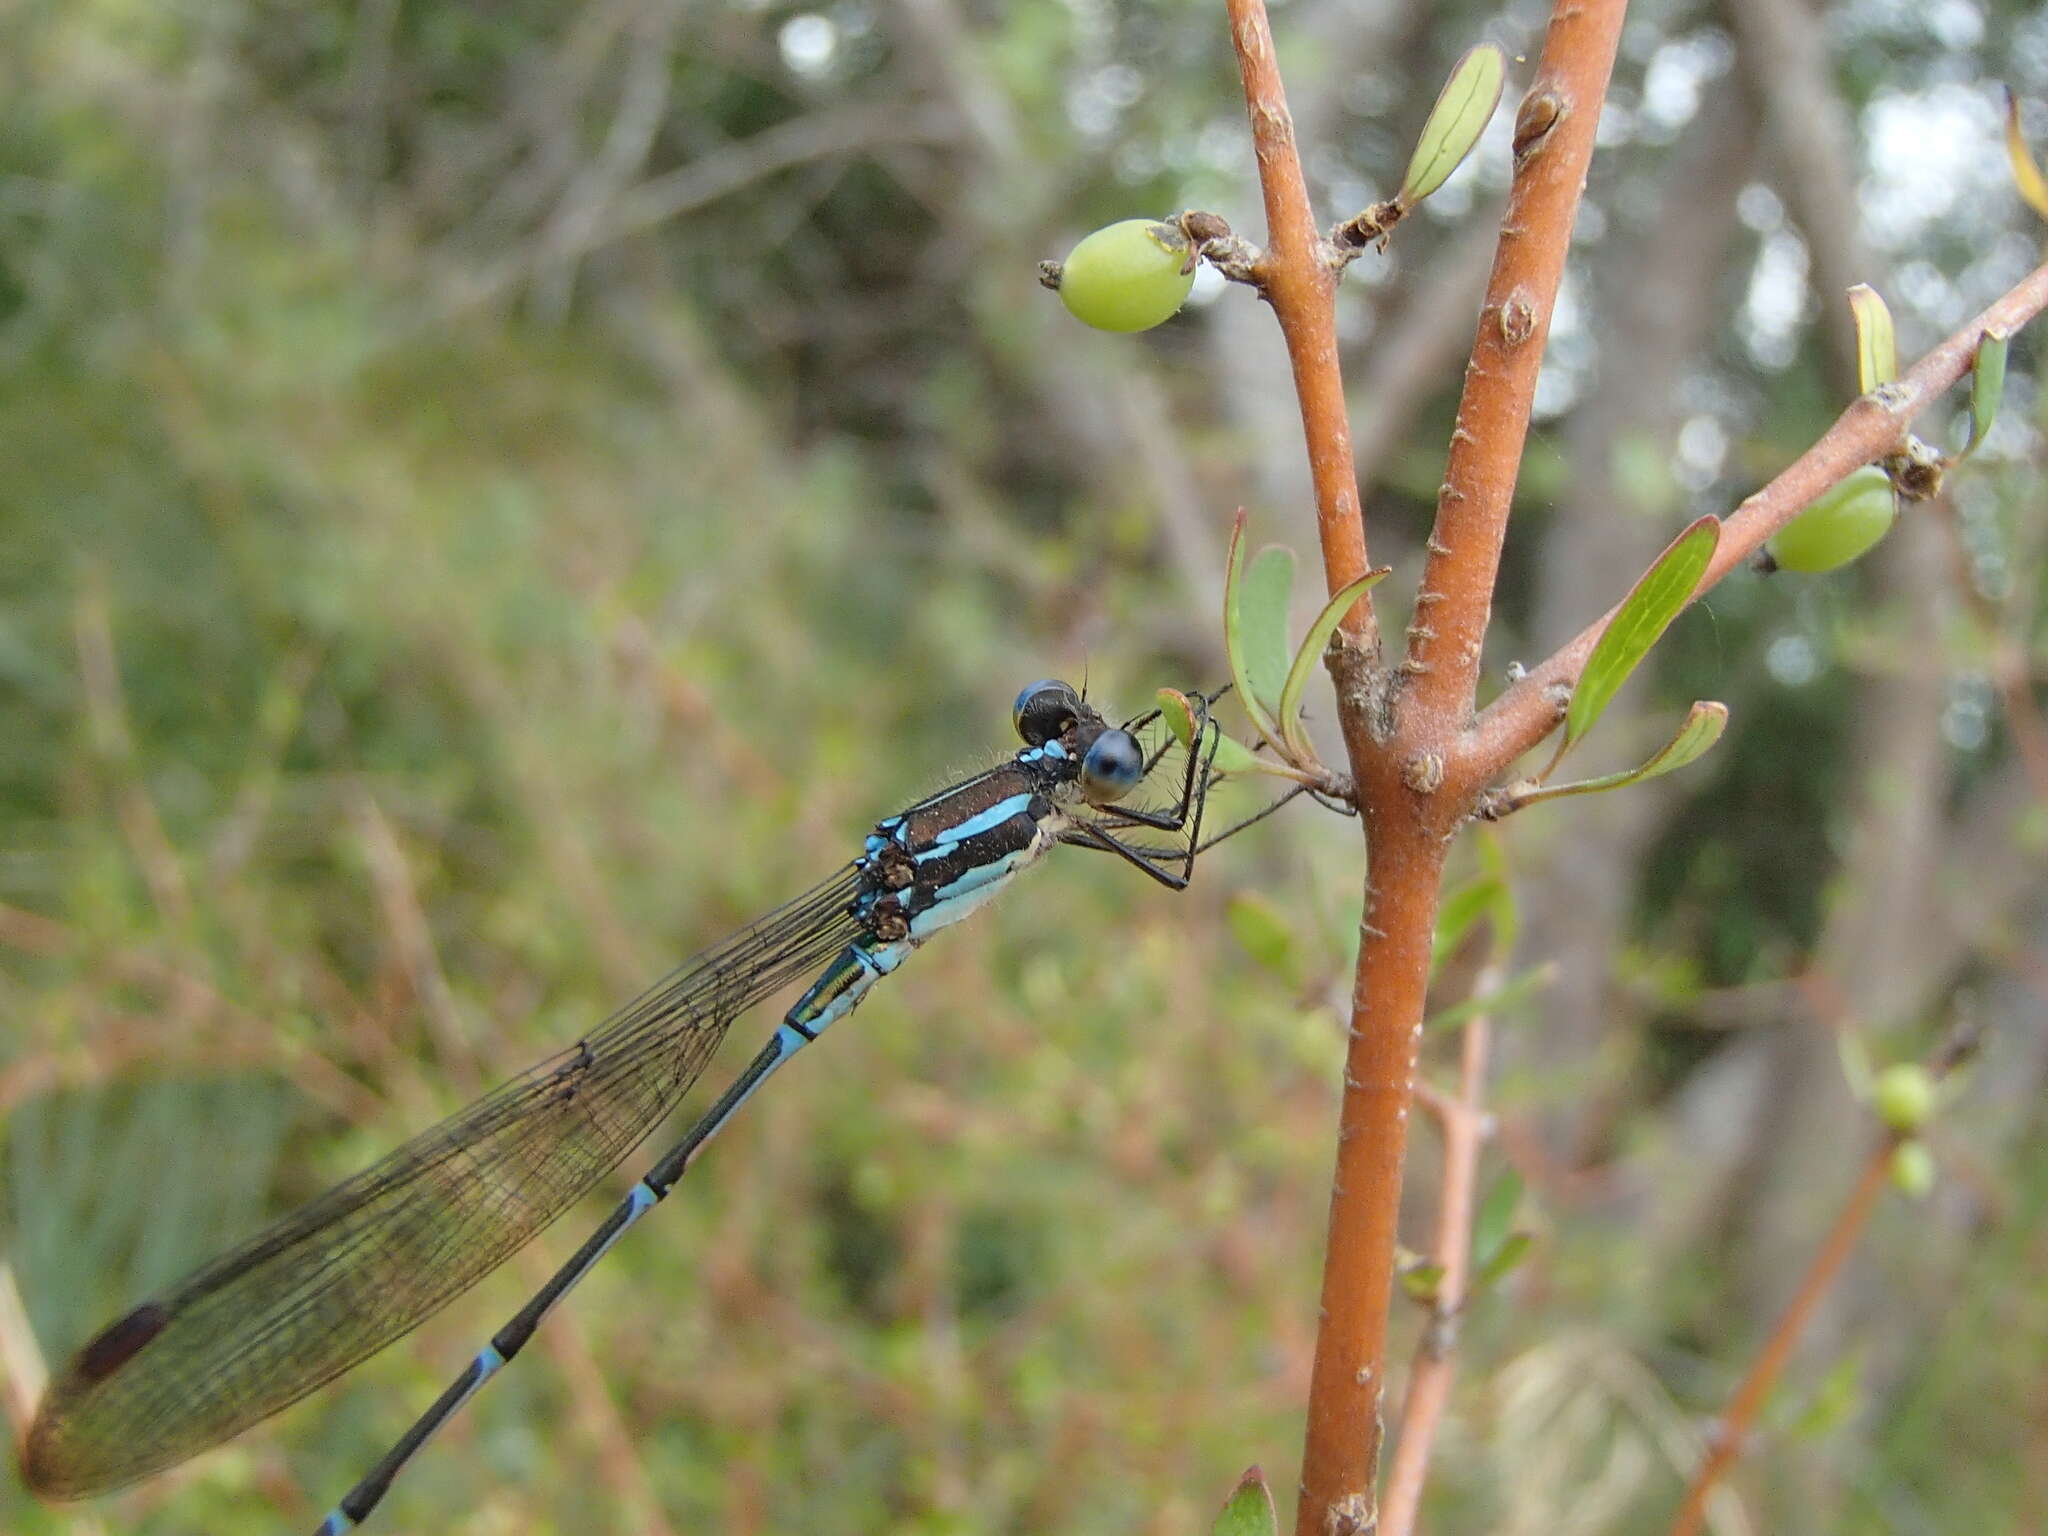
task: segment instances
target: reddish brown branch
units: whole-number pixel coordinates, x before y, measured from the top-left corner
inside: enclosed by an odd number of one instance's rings
[[[1390,691],[1370,652],[1353,651],[1335,659],[1340,712],[1369,841],[1371,866],[1356,978],[1299,1504],[1296,1536],[1345,1536],[1377,1527],[1376,1470],[1382,1435],[1380,1412],[1407,1123],[1445,848],[1475,786],[1446,779],[1448,753],[1470,713],[1494,575],[1534,391],[1534,379],[1624,6],[1622,0],[1563,0],[1557,7],[1535,90],[1522,110],[1516,185],[1498,246],[1488,308],[1483,315],[1410,643],[1406,693]]]
[[[1704,1520],[1707,1502],[1718,1480],[1740,1456],[1762,1408],[1811,1317],[1853,1249],[1885,1185],[1892,1157],[1900,1137],[1887,1133],[1871,1151],[1857,1183],[1773,1332],[1729,1403],[1714,1432],[1711,1443],[1671,1527],[1670,1536],[1693,1536]]]
[[[1359,734],[1346,722],[1354,763],[1364,760],[1372,774],[1359,788],[1371,859],[1353,995],[1321,1298],[1321,1318],[1312,1373],[1295,1536],[1356,1536],[1376,1526],[1375,1478],[1382,1436],[1381,1405],[1407,1127],[1446,841],[1422,822],[1390,758],[1360,751]]]
[[[1334,662],[1342,724],[1372,859],[1356,976],[1297,1522],[1298,1536],[1343,1536],[1375,1527],[1381,1400],[1407,1122],[1446,842],[1476,786],[1445,783],[1446,756],[1470,713],[1494,575],[1542,347],[1622,13],[1624,0],[1560,0],[1533,101],[1524,108],[1514,200],[1501,237],[1494,291],[1468,377],[1450,483],[1444,496],[1408,672],[1426,684],[1412,709],[1390,694],[1368,608],[1349,615]],[[1314,226],[1261,0],[1228,0],[1269,222],[1268,251],[1253,273],[1278,315],[1293,368],[1316,491],[1328,586],[1334,591],[1367,567],[1335,343],[1332,297],[1338,263]]]
[[[1754,553],[1775,532],[1831,484],[1898,447],[1912,421],[1971,368],[1980,339],[1988,328],[2014,334],[2048,306],[2048,264],[2044,264],[1925,356],[1897,384],[1880,394],[1859,397],[1812,447],[1767,486],[1744,501],[1724,525],[1717,552],[1694,597],[1695,601]],[[1453,776],[1463,783],[1481,783],[1499,773],[1547,734],[1558,718],[1553,690],[1571,686],[1612,614],[1611,609],[1488,705],[1459,746]]]
[[[1880,1137],[1867,1157],[1862,1173],[1760,1353],[1731,1398],[1671,1527],[1670,1536],[1693,1536],[1704,1521],[1706,1505],[1717,1482],[1743,1453],[1770,1393],[1789,1360],[1812,1315],[1833,1284],[1868,1220],[1889,1174],[1894,1156],[1909,1133],[1889,1128]],[[1958,1015],[1922,1066],[1937,1084],[1979,1051],[1984,1031],[1981,1017]]]
[[[1431,735],[1448,734],[1469,720],[1476,691],[1482,646],[1542,357],[1626,6],[1624,0],[1590,0],[1556,6],[1536,76],[1518,111],[1515,136],[1516,170],[1459,408],[1403,669],[1412,680],[1403,709]]]
[[[1248,112],[1268,223],[1266,253],[1253,275],[1273,308],[1285,341],[1302,418],[1316,503],[1318,530],[1328,588],[1332,594],[1364,575],[1369,567],[1351,447],[1335,325],[1334,290],[1340,273],[1326,255],[1310,203],[1263,0],[1228,0],[1227,6]],[[1341,625],[1345,634],[1368,653],[1376,648],[1376,629],[1369,595],[1361,598]]]

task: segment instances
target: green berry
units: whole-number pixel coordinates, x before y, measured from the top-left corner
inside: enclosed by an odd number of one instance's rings
[[[1109,225],[1087,236],[1076,245],[1060,269],[1058,292],[1067,309],[1078,319],[1095,328],[1116,332],[1137,332],[1157,326],[1178,311],[1192,287],[1194,270],[1188,238],[1174,225],[1146,219],[1131,219]]]
[[[1936,1171],[1933,1156],[1923,1141],[1912,1139],[1900,1143],[1893,1151],[1889,1172],[1894,1185],[1905,1194],[1917,1198],[1925,1196],[1931,1189]]]
[[[1777,533],[1770,542],[1770,552],[1779,569],[1818,574],[1836,569],[1865,554],[1888,532],[1896,516],[1896,500],[1889,477],[1877,466],[1863,466],[1829,489]]]
[[[1879,1117],[1890,1129],[1910,1134],[1921,1130],[1930,1118],[1936,1105],[1936,1086],[1932,1077],[1924,1067],[1914,1063],[1900,1063],[1887,1068],[1878,1075],[1873,1088],[1872,1103]]]

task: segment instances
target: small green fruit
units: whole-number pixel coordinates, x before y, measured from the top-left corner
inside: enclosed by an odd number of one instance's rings
[[[1769,550],[1779,569],[1807,573],[1820,573],[1835,570],[1869,551],[1888,532],[1896,516],[1896,500],[1889,477],[1877,466],[1864,466],[1825,492],[1771,539]]]
[[[1936,1105],[1937,1092],[1934,1080],[1925,1068],[1915,1063],[1900,1063],[1888,1067],[1878,1075],[1873,1088],[1872,1103],[1879,1117],[1890,1129],[1909,1134],[1922,1130],[1930,1118]]]
[[[1137,332],[1157,326],[1178,311],[1191,289],[1195,272],[1188,239],[1175,225],[1147,219],[1131,219],[1108,225],[1078,242],[1060,270],[1058,293],[1071,314],[1092,327],[1114,332]]]
[[[1924,1197],[1931,1189],[1937,1172],[1932,1155],[1924,1142],[1914,1139],[1902,1142],[1894,1149],[1889,1172],[1894,1185],[1902,1192],[1915,1198]]]

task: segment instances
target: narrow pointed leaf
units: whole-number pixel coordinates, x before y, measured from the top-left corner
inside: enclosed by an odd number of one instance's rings
[[[1278,1526],[1276,1509],[1260,1468],[1255,1465],[1247,1470],[1229,1496],[1212,1528],[1211,1536],[1275,1536]]]
[[[2006,142],[2008,155],[2017,188],[2024,201],[2044,220],[2048,220],[2048,181],[2025,139],[2017,96],[2007,87]]]
[[[1544,962],[1516,974],[1491,991],[1473,996],[1430,1015],[1424,1022],[1424,1030],[1435,1031],[1460,1025],[1479,1015],[1504,1016],[1553,983],[1559,967],[1553,962]]]
[[[1280,545],[1268,545],[1252,557],[1239,586],[1241,644],[1244,648],[1247,682],[1254,696],[1270,711],[1279,700],[1289,666],[1288,618],[1295,564],[1294,552]]]
[[[1261,965],[1285,978],[1293,973],[1293,934],[1285,916],[1269,898],[1254,892],[1238,892],[1228,900],[1226,918],[1233,935],[1250,956]]]
[[[1674,735],[1660,750],[1635,768],[1583,781],[1533,787],[1514,796],[1518,807],[1564,797],[1602,792],[1633,785],[1689,765],[1711,748],[1723,734],[1728,720],[1728,707],[1716,701],[1696,701]]]
[[[1277,766],[1270,761],[1259,758],[1250,747],[1231,736],[1223,735],[1218,738],[1216,751],[1212,763],[1213,769],[1220,774],[1275,773]]]
[[[1846,1355],[1826,1372],[1805,1406],[1786,1426],[1784,1433],[1789,1438],[1819,1440],[1831,1435],[1853,1417],[1865,1411],[1872,1395],[1863,1378],[1867,1360],[1861,1350]]]
[[[1440,902],[1433,940],[1432,973],[1451,955],[1456,953],[1468,934],[1479,921],[1491,917],[1506,894],[1504,884],[1491,873],[1485,873],[1464,882],[1446,894]]]
[[[1241,508],[1234,524],[1226,566],[1224,632],[1226,651],[1234,686],[1240,702],[1259,734],[1277,749],[1280,744],[1280,733],[1267,707],[1253,687],[1249,671],[1249,651],[1243,614],[1246,514]],[[1284,653],[1284,602],[1282,608],[1282,648]]]
[[[1858,350],[1859,388],[1864,393],[1897,380],[1897,360],[1895,329],[1887,304],[1875,288],[1859,283],[1848,290],[1848,300],[1853,314]]]
[[[1510,1234],[1515,1212],[1523,1192],[1523,1182],[1515,1169],[1504,1169],[1485,1194],[1474,1220],[1471,1250],[1477,1263],[1483,1265],[1497,1253]]]
[[[1395,201],[1406,210],[1438,189],[1476,145],[1499,103],[1504,81],[1505,59],[1500,49],[1490,43],[1468,49],[1454,68],[1423,127]]]
[[[1496,881],[1499,889],[1489,913],[1495,932],[1495,954],[1510,955],[1517,946],[1519,935],[1519,910],[1506,854],[1506,837],[1497,829],[1482,828],[1475,842],[1482,869]]]
[[[1699,519],[1676,538],[1637,583],[1595,645],[1569,703],[1558,758],[1583,738],[1604,712],[1618,690],[1691,599],[1714,554],[1720,531],[1720,521],[1710,514]]]
[[[1345,586],[1333,596],[1310,626],[1294,656],[1278,698],[1277,716],[1287,746],[1296,761],[1305,763],[1311,759],[1311,747],[1299,721],[1300,701],[1315,667],[1342,618],[1364,593],[1390,574],[1391,567],[1382,567]]]
[[[1958,458],[1966,457],[1978,447],[1994,425],[2002,400],[2010,335],[2002,331],[1987,330],[1981,338],[1974,362],[1971,401],[1972,425],[1970,438]]]
[[[1527,1257],[1533,1242],[1531,1234],[1525,1231],[1510,1232],[1493,1253],[1482,1261],[1475,1275],[1471,1288],[1475,1293],[1490,1288],[1503,1279]]]

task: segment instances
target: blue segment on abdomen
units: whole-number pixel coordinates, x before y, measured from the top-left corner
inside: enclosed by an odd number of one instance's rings
[[[934,888],[931,892],[933,905],[938,906],[962,896],[992,882],[999,882],[1009,877],[1035,850],[1028,846],[965,870],[945,886]]]
[[[936,931],[960,921],[999,894],[1007,880],[1034,857],[1038,849],[1036,843],[968,871],[946,886],[934,891],[932,904],[912,917],[909,925],[912,942],[920,942]]]
[[[915,946],[901,940],[889,943],[849,944],[832,962],[818,980],[790,1010],[777,1036],[784,1041],[783,1059],[852,1011],[881,977],[895,970]]]

